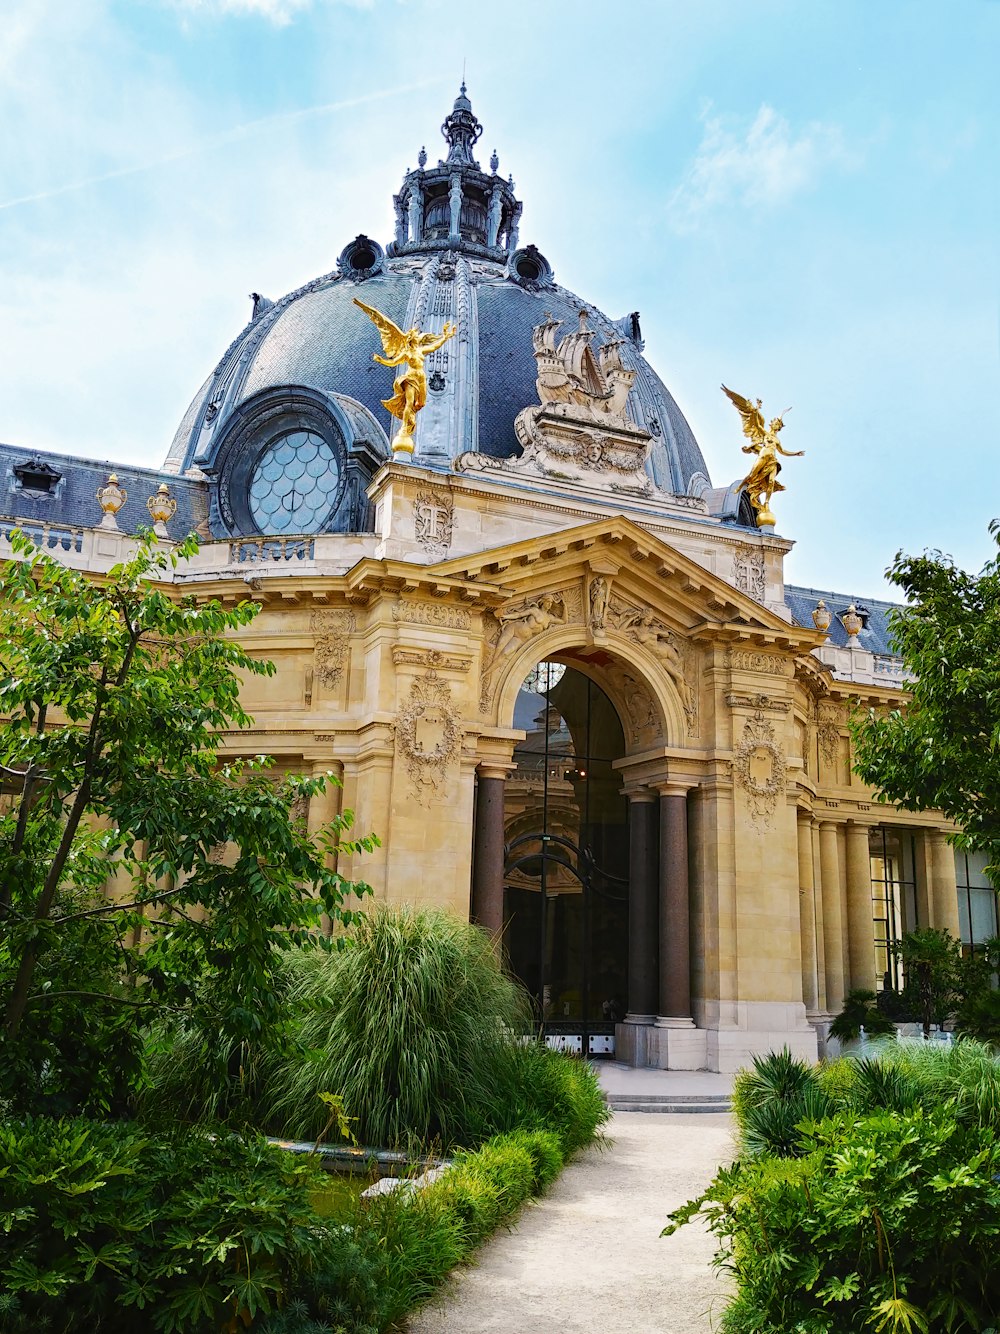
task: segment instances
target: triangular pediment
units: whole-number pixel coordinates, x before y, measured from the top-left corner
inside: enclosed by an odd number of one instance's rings
[[[808,650],[821,640],[817,633],[796,627],[659,538],[624,517],[618,516],[440,562],[426,569],[426,574],[477,586],[513,598],[558,589],[586,576],[590,582],[603,577],[620,615],[622,607],[648,610],[664,620],[671,630],[690,638],[711,637]]]

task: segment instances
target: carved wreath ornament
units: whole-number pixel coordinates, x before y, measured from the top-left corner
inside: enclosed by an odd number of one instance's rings
[[[448,766],[459,753],[461,742],[460,716],[452,702],[450,687],[432,671],[412,682],[408,699],[396,719],[397,744],[406,762],[414,793],[418,801],[425,802],[437,793],[446,780]]]
[[[731,762],[734,780],[746,791],[751,817],[754,823],[770,824],[779,795],[784,791],[786,782],[786,759],[783,751],[776,741],[774,728],[759,710],[744,726],[743,735]]]

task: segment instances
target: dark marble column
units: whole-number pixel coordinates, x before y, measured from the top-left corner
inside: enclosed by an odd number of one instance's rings
[[[688,875],[687,790],[671,787],[662,790],[659,799],[659,995],[658,1015],[662,1021],[680,1020],[688,1027],[691,1023],[689,880]]]
[[[475,836],[472,887],[471,920],[480,926],[492,936],[499,938],[503,929],[504,810],[505,769],[481,765],[478,770],[475,817]]]
[[[629,932],[628,1012],[626,1022],[636,1024],[652,1024],[655,1018],[658,1000],[658,926],[656,861],[657,831],[656,822],[657,810],[655,793],[647,788],[628,794],[630,799]]]

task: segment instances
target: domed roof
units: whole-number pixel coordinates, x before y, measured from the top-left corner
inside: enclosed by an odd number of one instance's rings
[[[392,420],[381,402],[391,396],[394,372],[371,360],[382,348],[371,322],[353,302],[358,297],[402,327],[440,330],[447,319],[458,326],[458,336],[428,359],[429,402],[419,417],[415,464],[449,470],[457,455],[474,450],[502,459],[520,453],[513,422],[520,410],[538,402],[532,330],[550,316],[572,330],[585,310],[596,347],[618,341],[624,368],[637,372],[627,401],[627,415],[653,438],[646,469],[659,489],[673,494],[702,493],[709,485],[706,466],[693,434],[677,404],[643,356],[638,313],[615,320],[555,282],[551,263],[532,246],[519,246],[520,202],[514,198],[514,182],[500,177],[495,152],[485,173],[471,153],[481,132],[464,87],[442,129],[449,146],[448,159],[428,168],[425,150],[396,197],[396,235],[386,248],[362,234],[344,248],[335,270],[274,303],[255,295],[253,316],[200,390],[177,430],[165,467],[181,473],[196,465],[211,473],[220,442],[254,397],[290,386],[331,396],[365,423],[366,443],[375,455],[388,458]]]

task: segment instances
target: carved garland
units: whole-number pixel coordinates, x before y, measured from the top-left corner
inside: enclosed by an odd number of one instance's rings
[[[837,714],[821,713],[818,718],[817,737],[822,755],[827,765],[831,766],[835,764],[837,759],[841,737]]]
[[[414,795],[421,804],[427,804],[446,781],[448,767],[460,752],[461,740],[460,715],[453,705],[450,686],[439,678],[436,672],[430,670],[425,676],[412,681],[408,699],[395,720],[397,746],[406,761]]]
[[[734,781],[745,790],[753,824],[766,826],[770,824],[780,794],[784,792],[786,784],[786,758],[783,750],[777,743],[773,727],[760,711],[745,722],[742,739],[735,751],[731,765]]]
[[[327,688],[334,688],[341,678],[348,648],[349,636],[356,630],[356,619],[354,613],[349,611],[323,611],[311,613],[310,630],[317,634],[314,649],[314,676]]]
[[[431,603],[420,601],[400,600],[393,604],[392,613],[394,622],[463,630],[468,630],[471,626],[471,615],[466,609],[443,603]]]

